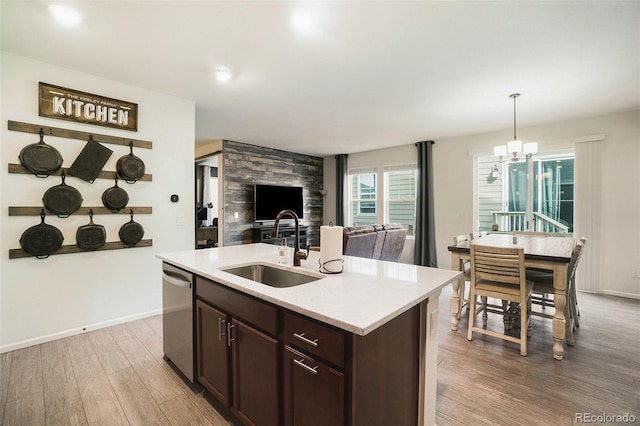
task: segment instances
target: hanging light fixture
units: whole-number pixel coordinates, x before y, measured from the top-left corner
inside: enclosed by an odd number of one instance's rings
[[[514,133],[513,140],[508,142],[506,146],[502,145],[494,147],[494,156],[499,157],[500,162],[502,162],[504,157],[510,152],[513,156],[511,161],[519,161],[518,154],[523,153],[528,160],[533,154],[537,153],[537,142],[532,142],[524,143],[520,140],[517,139],[516,126],[516,100],[520,95],[520,93],[514,93],[508,97],[513,98],[514,122]]]

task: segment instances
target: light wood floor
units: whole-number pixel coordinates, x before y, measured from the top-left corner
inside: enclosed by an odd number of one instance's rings
[[[479,335],[471,342],[466,340],[466,319],[461,320],[459,332],[450,331],[449,299],[451,291],[447,289],[442,293],[439,314],[439,339],[437,425],[573,425],[575,413],[634,415],[640,424],[640,301],[578,293],[582,324],[575,337],[576,345],[566,349],[564,362],[554,361],[551,355],[550,321],[534,317],[534,334],[530,340],[528,357],[520,357],[518,345]],[[203,393],[189,389],[163,359],[161,316],[156,316],[0,355],[0,423],[7,425],[197,425],[230,425],[229,420],[221,416]],[[498,319],[490,321],[489,326],[501,327]]]

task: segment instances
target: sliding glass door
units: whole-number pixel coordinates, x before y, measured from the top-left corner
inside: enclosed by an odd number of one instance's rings
[[[505,231],[526,230],[526,212],[530,196],[532,200],[532,216],[533,222],[532,231],[573,233],[574,215],[574,159],[573,150],[539,153],[532,159],[533,179],[533,194],[528,194],[528,165],[526,159],[515,162],[506,161],[500,165],[493,156],[477,157],[477,164],[477,196],[476,200],[480,229]]]

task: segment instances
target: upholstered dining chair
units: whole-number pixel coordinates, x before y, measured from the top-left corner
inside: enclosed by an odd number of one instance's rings
[[[574,344],[573,332],[575,327],[579,327],[576,290],[575,279],[575,273],[587,238],[582,237],[575,245],[567,270],[566,301],[564,311],[566,325],[565,332],[568,346]],[[527,270],[527,279],[534,283],[532,299],[532,303],[543,306],[554,306],[554,299],[547,296],[554,294],[553,281],[553,272],[531,271]],[[532,315],[553,319],[553,315],[542,312],[532,311]]]
[[[480,333],[520,344],[520,355],[527,356],[527,336],[530,332],[530,321],[531,297],[533,286],[532,281],[527,281],[524,262],[524,249],[520,247],[509,248],[486,246],[472,244],[470,249],[471,271],[468,332],[467,339],[471,342],[474,332]],[[502,313],[506,325],[517,314],[520,318],[520,337],[497,333],[484,327],[480,328],[474,325],[477,296],[501,299],[503,308]],[[519,314],[507,308],[507,302],[520,305]],[[500,313],[499,311],[490,310],[485,307],[484,311]]]

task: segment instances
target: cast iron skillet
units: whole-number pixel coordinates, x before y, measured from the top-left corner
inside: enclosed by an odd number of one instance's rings
[[[145,175],[145,164],[141,159],[133,154],[133,141],[129,145],[130,149],[130,154],[120,157],[117,162],[116,166],[117,174],[128,183],[134,183]]]
[[[122,225],[119,231],[119,236],[122,242],[128,247],[132,247],[136,244],[141,241],[144,234],[144,228],[138,223],[133,220],[133,210],[130,210],[131,221]]]
[[[60,169],[63,163],[63,159],[59,151],[54,147],[45,144],[43,139],[44,133],[41,127],[39,134],[40,142],[25,146],[21,151],[19,155],[19,160],[23,167],[36,176],[40,178],[45,178]]]
[[[39,259],[44,259],[58,250],[62,245],[64,239],[60,230],[53,226],[44,223],[45,217],[45,212],[43,208],[40,215],[41,217],[41,223],[31,227],[24,231],[20,239],[20,244],[25,251]]]
[[[59,217],[64,218],[69,217],[74,212],[80,208],[83,200],[82,196],[76,188],[70,186],[65,183],[65,174],[63,170],[61,174],[62,182],[60,185],[53,186],[46,191],[43,197],[43,202],[46,209]]]
[[[106,241],[106,231],[103,225],[94,224],[93,219],[94,212],[91,208],[89,212],[90,220],[89,224],[81,226],[77,229],[76,236],[76,242],[78,247],[84,250],[95,250],[103,246]]]
[[[116,174],[115,179],[115,185],[107,189],[103,192],[102,199],[103,205],[113,212],[116,212],[124,208],[128,203],[129,197],[126,191],[118,186],[118,177]]]
[[[68,174],[79,178],[91,183],[93,183],[97,177],[112,153],[110,149],[93,140],[93,136],[89,135],[89,140],[71,166],[67,171]]]

